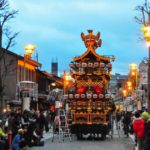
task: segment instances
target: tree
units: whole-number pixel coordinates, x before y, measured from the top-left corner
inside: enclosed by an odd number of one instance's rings
[[[11,10],[10,11],[9,4],[8,0],[0,0],[0,114],[2,113],[3,103],[3,97],[4,93],[5,83],[6,76],[12,72],[14,70],[10,69],[12,70],[8,69],[12,67],[9,66],[12,64],[11,59],[10,62],[6,62],[6,53],[10,47],[14,46],[15,42],[15,38],[17,37],[18,33],[18,32],[13,33],[9,25],[10,21],[15,18],[18,13],[19,12],[15,10]],[[4,42],[4,38],[5,40],[5,45]],[[2,69],[3,66],[3,71]]]
[[[144,27],[147,27],[147,30],[150,26],[150,2],[147,1],[149,0],[145,0],[143,4],[142,5],[138,5],[136,8],[137,11],[140,12],[140,16],[137,17],[137,15],[135,18],[137,22],[138,23],[144,25]],[[147,93],[148,97],[147,99],[148,105],[148,111],[150,114],[150,46],[148,46],[149,51],[148,66],[148,95]],[[144,37],[147,42],[149,43],[150,41],[150,37],[147,36],[146,38],[146,36]],[[145,34],[145,33],[150,32],[146,30],[145,32],[144,30],[144,36]]]

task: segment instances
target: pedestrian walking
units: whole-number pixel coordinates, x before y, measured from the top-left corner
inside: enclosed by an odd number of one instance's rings
[[[137,144],[138,150],[143,150],[143,146],[144,134],[144,128],[145,130],[144,125],[144,121],[141,117],[139,112],[136,112],[135,115],[135,119],[133,123],[133,130],[135,134],[137,140]]]
[[[126,112],[123,117],[123,124],[124,134],[128,137],[129,136],[129,132],[131,121],[131,117],[130,112]]]

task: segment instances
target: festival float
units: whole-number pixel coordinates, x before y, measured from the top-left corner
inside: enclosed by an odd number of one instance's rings
[[[97,33],[97,35],[94,35],[92,30],[88,30],[88,34],[81,33],[81,37],[84,42],[85,46],[87,49],[85,53],[78,57],[74,57],[70,64],[70,74],[74,80],[74,84],[73,88],[68,91],[67,100],[68,108],[72,115],[72,120],[71,131],[76,134],[78,139],[82,139],[84,135],[89,135],[89,137],[99,137],[105,139],[110,129],[110,118],[111,114],[114,110],[114,106],[113,101],[109,92],[109,82],[111,78],[110,73],[112,69],[112,65],[111,62],[115,60],[114,56],[102,56],[96,53],[96,49],[102,45],[102,41],[100,38],[100,32]]]

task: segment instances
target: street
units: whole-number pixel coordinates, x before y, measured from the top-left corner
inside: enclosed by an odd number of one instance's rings
[[[63,142],[60,142],[56,139],[53,143],[50,139],[46,141],[44,147],[36,147],[26,149],[28,150],[133,150],[133,144],[131,139],[129,138],[127,138],[123,135],[122,134],[120,138],[116,136],[112,139],[109,136],[105,141],[97,140],[83,140],[77,141],[76,138],[73,138],[71,142],[67,139]]]

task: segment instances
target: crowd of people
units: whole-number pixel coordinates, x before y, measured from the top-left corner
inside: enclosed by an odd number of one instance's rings
[[[123,130],[126,137],[129,137],[129,135],[134,135],[135,148],[138,148],[138,150],[150,150],[150,114],[148,112],[139,110],[140,111],[133,112],[135,113],[129,112],[116,112],[116,121],[119,126],[121,121],[123,125]]]
[[[1,120],[0,123],[0,144],[1,150],[8,150],[9,148],[9,146],[11,146],[12,150],[20,150],[27,146],[28,145],[29,147],[34,146],[43,146],[44,144],[43,135],[43,131],[48,132],[50,127],[52,126],[52,123],[54,119],[53,116],[54,116],[53,113],[52,113],[45,111],[36,111],[32,109],[33,110],[27,111],[29,110],[25,110],[22,112],[19,108],[18,110],[7,113],[6,119],[5,121]],[[9,144],[8,133],[9,135],[11,131],[12,140],[11,145],[9,145],[10,143]]]

